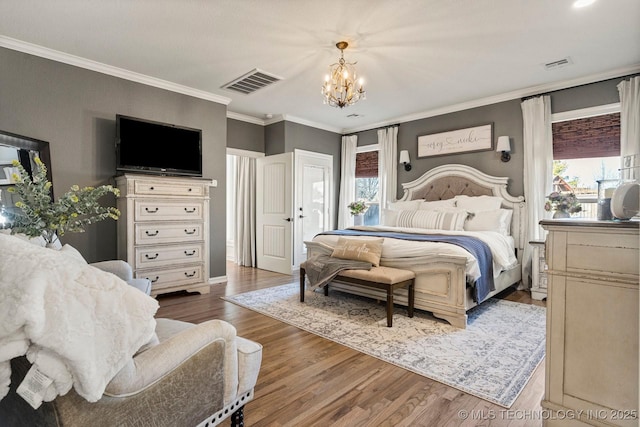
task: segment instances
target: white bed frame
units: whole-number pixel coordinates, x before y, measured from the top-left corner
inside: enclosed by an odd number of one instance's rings
[[[513,210],[511,229],[517,251],[518,264],[512,268],[501,273],[495,281],[495,290],[490,293],[488,298],[515,284],[519,283],[522,277],[521,268],[522,254],[525,243],[526,214],[524,197],[510,195],[507,191],[508,178],[490,176],[469,166],[452,164],[436,167],[412,182],[402,184],[404,191],[401,201],[420,199],[429,200],[447,199],[462,194],[471,196],[486,195],[498,196],[503,199],[502,208]],[[381,258],[381,265],[391,267],[411,270],[416,273],[415,288],[415,308],[432,312],[434,316],[444,319],[456,327],[465,328],[467,321],[467,310],[477,305],[472,299],[472,289],[466,285],[465,268],[466,258],[451,256],[426,256],[413,258]],[[330,288],[382,300],[386,299],[385,292],[334,281]],[[331,247],[318,242],[307,242],[308,254],[319,253],[331,254]],[[394,303],[407,305],[407,291],[401,288],[394,296]]]

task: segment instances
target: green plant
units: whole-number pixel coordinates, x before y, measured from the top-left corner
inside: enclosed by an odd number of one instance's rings
[[[350,203],[348,206],[349,210],[352,215],[359,215],[364,213],[367,209],[367,207],[364,200],[360,200]]]
[[[18,161],[13,161],[13,166],[18,167],[18,172],[12,176],[16,183],[9,191],[18,195],[20,200],[14,205],[22,210],[22,214],[15,217],[15,221],[12,227],[12,234],[21,233],[31,237],[43,237],[47,243],[53,243],[59,236],[63,236],[67,232],[84,232],[87,225],[109,218],[116,220],[121,216],[119,210],[114,207],[102,207],[97,200],[108,193],[119,194],[118,189],[110,185],[83,188],[73,185],[70,190],[56,201],[52,201],[50,194],[51,184],[46,175],[47,169],[42,161],[36,156],[33,176],[32,178]]]
[[[544,209],[547,211],[562,211],[570,213],[576,213],[582,211],[582,208],[577,199],[574,193],[566,192],[553,192],[547,196],[548,201],[545,204]]]

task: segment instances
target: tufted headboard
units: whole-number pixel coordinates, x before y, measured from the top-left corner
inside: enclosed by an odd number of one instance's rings
[[[458,195],[478,196],[483,195],[502,197],[502,208],[513,210],[511,233],[515,241],[515,245],[518,250],[518,259],[520,259],[525,244],[526,214],[524,196],[512,196],[507,191],[508,178],[491,176],[469,166],[456,164],[450,164],[437,167],[430,170],[416,180],[402,184],[404,192],[403,196],[400,200],[404,201],[420,199],[430,201],[450,199]]]

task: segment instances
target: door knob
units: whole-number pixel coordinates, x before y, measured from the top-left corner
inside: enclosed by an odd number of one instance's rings
[[[299,219],[300,217],[301,219],[305,217],[304,215],[299,215]]]
[[[284,220],[288,222],[292,222],[293,220],[293,218],[285,218]]]

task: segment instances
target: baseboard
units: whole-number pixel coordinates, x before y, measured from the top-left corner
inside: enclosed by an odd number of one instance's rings
[[[227,281],[227,277],[225,274],[224,276],[212,277],[209,278],[208,282],[209,284],[213,284],[226,283]]]

